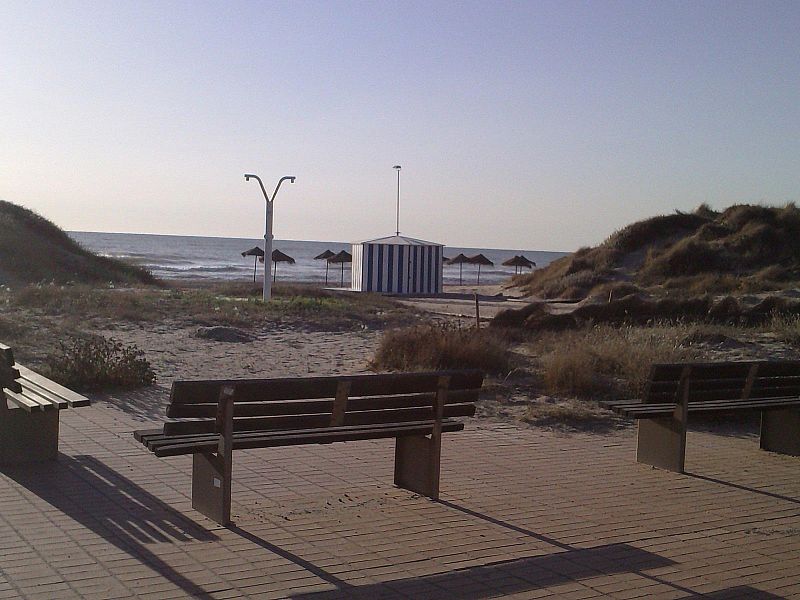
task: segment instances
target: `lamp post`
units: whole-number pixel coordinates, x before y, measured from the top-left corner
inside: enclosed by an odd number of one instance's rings
[[[263,287],[263,301],[269,301],[271,298],[271,279],[269,276],[271,270],[272,254],[272,246],[273,236],[272,232],[273,214],[273,203],[280,187],[284,180],[289,180],[291,184],[295,182],[296,177],[292,176],[285,176],[280,179],[270,199],[259,176],[252,174],[244,174],[245,180],[248,181],[252,178],[256,180],[260,186],[266,202],[265,235],[264,234],[265,246],[264,252],[265,272]]]
[[[396,215],[396,235],[399,236],[399,213],[400,195],[399,197],[400,191],[400,175],[401,165],[396,165],[392,167],[397,171],[397,192]]]

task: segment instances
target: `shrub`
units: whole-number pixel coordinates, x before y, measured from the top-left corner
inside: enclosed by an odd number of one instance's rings
[[[410,371],[432,369],[454,369],[473,368],[480,369],[487,373],[497,374],[510,372],[511,354],[510,343],[501,331],[485,329],[459,328],[450,325],[434,324],[424,324],[407,328],[391,330],[384,334],[370,367],[376,370],[389,370]]]
[[[155,374],[150,364],[144,357],[144,353],[134,345],[124,345],[118,341],[93,335],[88,337],[75,338],[67,342],[62,342],[58,353],[49,357],[46,362],[46,369],[49,377],[61,384],[79,391],[95,390],[105,388],[131,388],[154,384]]]
[[[543,334],[532,344],[531,353],[540,357],[543,380],[549,393],[571,394],[580,397],[592,397],[612,392],[618,397],[631,398],[641,395],[652,362],[676,362],[693,357],[694,351],[681,347],[681,341],[686,338],[688,328],[684,326],[667,326],[659,324],[652,327],[625,326],[619,327],[604,325],[556,334]]]

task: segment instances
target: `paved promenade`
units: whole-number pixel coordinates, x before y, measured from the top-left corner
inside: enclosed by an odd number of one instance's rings
[[[0,598],[289,598],[309,600],[404,598],[480,599],[487,598],[800,598],[800,459],[761,452],[754,437],[728,437],[692,431],[689,436],[686,476],[660,471],[634,463],[634,430],[608,435],[565,435],[472,421],[465,432],[445,435],[441,501],[433,502],[392,486],[393,440],[236,452],[234,456],[233,528],[220,528],[190,508],[191,457],[157,459],[134,441],[131,432],[154,421],[159,410],[147,408],[149,398],[132,396],[62,413],[61,454],[58,462],[24,467],[0,467]]]

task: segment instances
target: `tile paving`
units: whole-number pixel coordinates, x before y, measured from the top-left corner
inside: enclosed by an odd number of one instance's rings
[[[732,437],[697,431],[690,432],[685,476],[658,470],[634,463],[635,432],[567,435],[478,421],[469,422],[466,432],[444,436],[441,502],[435,502],[392,486],[393,440],[235,452],[234,459],[233,527],[221,528],[190,508],[191,457],[157,459],[134,441],[131,431],[142,428],[150,414],[124,411],[103,401],[61,414],[61,453],[57,462],[0,468],[0,598],[291,598],[301,600],[365,599],[602,598],[800,598],[800,458],[762,452],[753,436]]]

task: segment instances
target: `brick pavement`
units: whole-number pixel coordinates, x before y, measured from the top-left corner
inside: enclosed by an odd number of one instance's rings
[[[221,528],[190,509],[191,457],[157,459],[134,441],[131,432],[160,411],[143,410],[148,398],[131,396],[128,412],[104,402],[62,414],[61,453],[58,462],[0,469],[0,598],[287,598],[315,600],[362,598],[566,598],[800,598],[800,458],[763,453],[752,436],[732,437],[694,431],[689,434],[686,476],[657,470],[634,463],[634,430],[607,435],[562,434],[473,421],[464,432],[444,436],[442,500],[436,503],[392,486],[393,440],[235,452],[234,457],[233,528]]]

